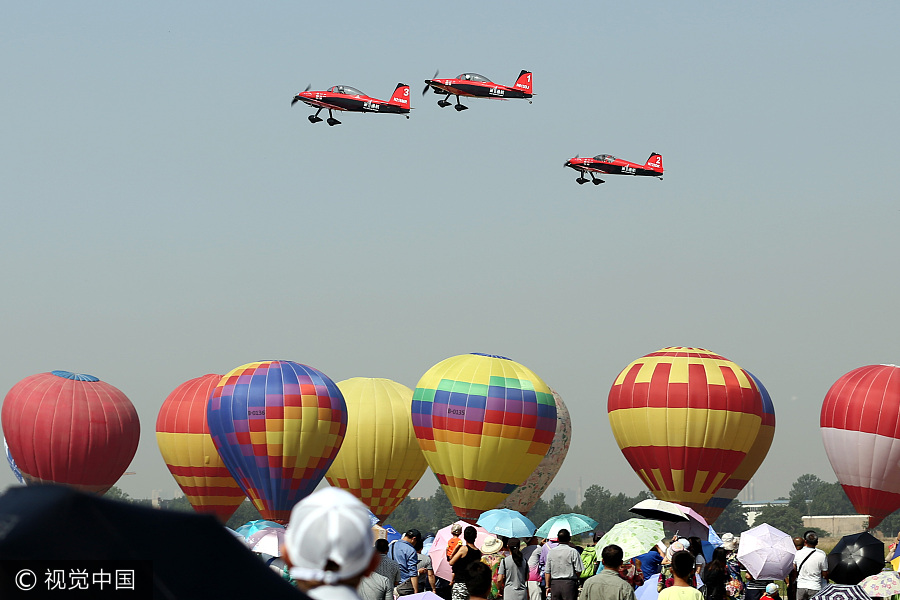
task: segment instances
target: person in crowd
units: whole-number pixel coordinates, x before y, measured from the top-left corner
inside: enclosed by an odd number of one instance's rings
[[[619,569],[623,563],[623,552],[620,546],[614,545],[608,545],[601,550],[601,561],[603,568],[600,572],[585,581],[582,590],[581,600],[635,600],[634,589],[618,575]]]
[[[393,600],[393,590],[400,581],[399,565],[394,561],[386,556],[389,548],[387,540],[378,538],[375,543],[375,550],[379,558],[379,563],[372,573],[362,579],[357,588],[358,593],[363,600]]]
[[[677,541],[673,541],[666,550],[666,554],[661,564],[660,574],[657,589],[660,593],[664,589],[673,585],[675,581],[674,575],[672,569],[672,561],[675,553],[686,551],[689,541],[683,538],[678,538]],[[696,588],[696,568],[688,580],[692,586]]]
[[[788,600],[797,600],[797,569],[795,564],[791,572],[785,580],[787,587],[787,594]],[[804,541],[802,537],[794,537],[792,541],[795,547],[795,553],[804,547]]]
[[[762,597],[763,600],[780,600],[779,591],[779,586],[774,582],[767,585],[766,588],[765,593]]]
[[[449,562],[453,573],[451,600],[467,600],[470,595],[468,588],[469,565],[476,562],[480,563],[481,552],[475,544],[477,536],[477,531],[475,527],[467,526],[463,532],[464,543],[458,546]],[[490,590],[490,580],[487,587],[489,588],[484,592],[485,596]]]
[[[436,592],[437,588],[437,583],[433,567],[432,560],[428,553],[423,553],[423,541],[420,540],[416,546],[417,556],[417,572],[420,584],[420,590],[427,591]]]
[[[458,546],[463,543],[460,537],[462,533],[462,527],[458,522],[451,525],[450,533],[451,531],[451,537],[448,542],[446,550],[447,558],[449,560]]]
[[[495,600],[501,596],[501,590],[499,584],[499,567],[502,559],[510,554],[506,544],[508,539],[504,536],[488,536],[480,548],[482,555],[482,562],[491,567],[492,577],[492,584],[491,589],[488,595],[488,600]]]
[[[401,582],[396,589],[398,596],[410,595],[419,592],[418,567],[418,554],[415,547],[422,542],[422,536],[418,529],[409,530],[397,541],[390,544],[389,556],[398,563],[400,570]]]
[[[727,552],[726,561],[729,579],[726,585],[726,594],[730,600],[743,600],[745,585],[745,581],[742,574],[743,567],[737,557],[739,540],[732,533],[725,533],[720,537],[723,541],[722,546]]]
[[[501,560],[498,570],[498,584],[502,594],[503,600],[528,600],[528,586],[529,568],[521,550],[521,541],[514,537],[509,539],[507,545],[510,553]]]
[[[553,600],[577,600],[578,592],[579,575],[582,569],[582,562],[579,554],[570,543],[571,537],[568,529],[560,529],[557,536],[559,544],[548,553],[546,564],[545,581],[547,587]]]
[[[475,561],[467,566],[465,575],[469,597],[473,600],[487,600],[487,596],[491,587],[491,572],[489,567],[480,561]]]
[[[634,590],[644,584],[644,578],[640,560],[637,558],[632,558],[627,561],[624,561],[619,568],[618,572],[620,577],[628,583]]]
[[[729,578],[727,563],[727,550],[721,546],[714,549],[711,559],[705,566],[701,574],[702,581],[706,588],[705,596],[706,600],[725,600],[727,595],[726,588]]]
[[[314,600],[361,600],[356,589],[364,577],[373,571],[380,562],[380,555],[374,551],[368,509],[352,494],[337,488],[326,488],[308,496],[293,507],[282,547],[282,555],[297,586]]]
[[[827,578],[828,572],[827,558],[825,553],[816,547],[818,543],[818,535],[813,531],[808,531],[803,535],[804,547],[795,553],[794,564],[797,570],[797,600],[807,600],[818,592]]]
[[[653,576],[660,572],[660,566],[662,562],[665,548],[658,544],[647,552],[636,557],[640,562],[643,576],[646,581]]]
[[[527,544],[522,551],[523,558],[526,562],[528,567],[528,579],[527,583],[528,595],[528,600],[542,600],[543,593],[541,586],[540,560],[541,546],[539,538],[533,536],[527,542]]]
[[[688,538],[689,546],[685,549],[689,550],[694,557],[696,572],[698,574],[702,573],[703,568],[705,565],[705,557],[702,548],[702,540],[696,536],[692,536]]]
[[[691,583],[696,573],[694,557],[689,551],[683,550],[679,550],[672,554],[670,563],[673,576],[673,584],[660,592],[658,600],[704,600],[700,591],[693,587]]]

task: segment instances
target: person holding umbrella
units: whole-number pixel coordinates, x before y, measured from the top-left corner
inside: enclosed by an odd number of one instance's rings
[[[828,575],[828,566],[826,553],[816,547],[818,543],[818,535],[813,531],[808,531],[803,535],[804,547],[796,552],[794,563],[798,573],[797,580],[797,600],[807,600],[820,591]]]

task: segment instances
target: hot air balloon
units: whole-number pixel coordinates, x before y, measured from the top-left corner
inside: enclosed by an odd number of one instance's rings
[[[900,508],[900,395],[900,367],[893,365],[872,365],[858,368],[844,375],[832,385],[825,397],[821,412],[820,425],[826,452],[839,481],[856,510],[861,514],[870,514],[869,529],[877,526],[885,516]]]
[[[548,450],[541,462],[524,483],[518,486],[498,507],[503,508],[508,508],[519,512],[524,515],[531,511],[534,506],[552,482],[559,470],[567,454],[571,439],[571,422],[569,413],[559,394],[551,389],[557,412],[557,421],[555,434]]]
[[[8,444],[4,437],[4,446],[7,459],[10,467],[18,483],[23,484],[25,483],[23,478],[10,452]]]
[[[752,378],[760,392],[763,405],[762,423],[758,434],[746,456],[733,474],[704,506],[690,505],[711,524],[720,516],[722,512],[746,485],[754,475],[766,457],[774,437],[775,429],[775,411],[770,395],[759,379],[748,371],[744,371]]]
[[[763,409],[760,393],[747,373],[728,359],[701,348],[670,347],[647,355],[633,362],[619,374],[609,392],[608,413],[614,437],[630,465],[658,499],[704,506],[735,471],[751,448],[761,426]]]
[[[314,368],[289,361],[263,361],[246,364],[233,370],[224,376],[213,390],[207,408],[208,426],[215,445],[226,467],[265,519],[285,524],[294,504],[312,492],[321,480],[337,454],[347,427],[347,409],[341,392],[332,380]]]
[[[341,448],[325,476],[332,486],[342,488],[354,494],[382,521],[392,513],[421,478],[427,466],[413,430],[410,410],[413,391],[404,385],[385,379],[359,377],[346,380],[337,384],[343,395],[348,411],[348,430]]]
[[[556,430],[556,408],[550,388],[531,370],[505,357],[480,354],[466,354],[445,359],[427,371],[419,381],[412,400],[412,417],[415,433],[426,459],[460,518],[475,521],[483,511],[493,509],[519,485],[524,482],[545,456]]]
[[[133,405],[121,391],[93,376],[65,371],[54,371],[29,376],[15,384],[5,398],[0,416],[11,454],[27,484],[48,483],[66,484],[84,491],[102,494],[112,487],[125,471],[135,455],[140,435],[138,415]]]
[[[209,432],[207,421],[207,405],[210,394],[223,376],[215,374],[207,374],[182,383],[166,398],[160,409],[156,424],[156,436],[160,451],[167,466],[188,500],[197,512],[215,514],[222,522],[226,522],[245,498],[244,493],[232,477],[219,456]]]

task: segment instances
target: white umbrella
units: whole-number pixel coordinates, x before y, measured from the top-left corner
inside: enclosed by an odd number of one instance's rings
[[[689,520],[686,514],[679,505],[669,502],[656,499],[646,499],[633,506],[629,511],[638,515],[657,520],[675,522],[673,521],[685,522]]]
[[[754,579],[771,580],[784,579],[792,571],[796,549],[789,535],[767,524],[762,524],[741,534],[740,543],[738,551],[738,559]]]

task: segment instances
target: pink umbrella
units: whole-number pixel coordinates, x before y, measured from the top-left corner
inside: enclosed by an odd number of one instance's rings
[[[453,524],[439,530],[435,536],[433,544],[428,554],[431,558],[434,572],[436,576],[449,581],[452,579],[452,570],[447,558],[446,551],[449,541],[452,536],[451,529]],[[479,526],[470,524],[464,521],[456,521],[465,531],[465,527],[474,526],[478,532],[476,538],[475,545],[479,547],[483,544],[487,537],[491,536],[490,532]]]
[[[709,525],[703,517],[693,509],[681,504],[672,503],[686,514],[690,520],[687,523],[666,521],[664,523],[666,530],[672,529],[678,532],[679,537],[689,537],[694,536],[699,537],[703,540],[707,539],[709,535]]]

